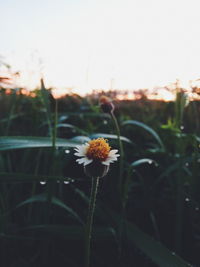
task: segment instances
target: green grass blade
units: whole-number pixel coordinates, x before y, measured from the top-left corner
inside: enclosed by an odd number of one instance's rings
[[[87,179],[85,178],[73,178],[55,175],[39,175],[41,174],[33,175],[35,174],[18,173],[0,172],[0,182],[4,181],[5,182],[31,182],[31,184],[34,180],[35,182],[46,181],[52,181],[69,182],[80,181],[87,181]]]
[[[78,220],[82,225],[83,223],[83,221],[82,220],[75,211],[60,200],[57,198],[52,196],[51,203],[58,206],[66,211],[73,217]],[[27,199],[27,200],[24,201],[17,205],[17,208],[22,207],[22,206],[36,202],[47,202],[47,198],[45,194],[39,194]]]
[[[156,241],[148,235],[143,232],[135,225],[131,223],[127,222],[127,235],[130,241],[132,242],[142,251],[157,264],[161,267],[191,267],[191,265],[185,261],[180,257],[162,245],[160,242]]]
[[[47,137],[39,137],[21,136],[3,136],[5,137],[0,137],[0,151],[12,150],[13,149],[35,148],[48,147],[52,147],[52,139]],[[64,139],[58,138],[56,141],[56,147],[74,147],[80,144],[82,144],[81,143],[77,141],[73,141],[68,139]]]
[[[131,163],[130,167],[135,168],[133,167],[139,166],[143,164],[153,164],[154,163],[157,167],[158,163],[156,161],[149,158],[145,158],[137,160],[132,163]]]
[[[47,232],[65,239],[78,240],[82,240],[84,237],[84,228],[80,226],[70,225],[36,225],[28,227],[21,229],[27,231],[34,230],[34,235],[36,230],[40,233],[43,232]],[[93,240],[101,240],[116,239],[116,234],[114,229],[110,227],[94,227],[93,230]]]
[[[132,125],[137,126],[143,129],[153,136],[154,138],[159,144],[162,150],[164,150],[164,145],[158,134],[150,127],[143,123],[135,120],[128,120],[122,123],[123,126],[128,125]]]
[[[49,131],[52,135],[52,129],[51,114],[50,108],[49,97],[49,93],[45,86],[43,78],[42,78],[40,82],[41,82],[41,94],[43,102],[44,107],[46,112],[47,119],[49,127]]]
[[[95,134],[90,135],[90,138],[93,139],[101,137],[103,138],[110,139],[116,139],[117,141],[118,137],[117,135],[110,134],[98,133],[97,133]],[[123,136],[120,136],[120,138],[121,140],[130,144],[134,143],[129,139]]]
[[[146,255],[155,263],[159,266],[162,267],[191,267],[191,265],[184,260],[173,252],[171,251],[159,242],[155,240],[150,236],[142,231],[134,224],[127,221],[126,222],[127,238],[138,248]],[[120,216],[112,212],[109,213],[112,214],[113,219],[118,223],[120,219]]]

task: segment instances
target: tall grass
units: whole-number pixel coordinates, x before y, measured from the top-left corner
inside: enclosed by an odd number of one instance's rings
[[[78,144],[84,143],[92,138],[101,137],[107,138],[113,147],[124,151],[123,162],[112,166],[106,178],[100,179],[91,244],[91,266],[147,266],[180,267],[190,266],[189,262],[198,265],[200,261],[197,251],[199,244],[198,236],[200,229],[198,224],[200,200],[199,165],[199,139],[196,125],[197,121],[193,114],[193,103],[185,106],[185,95],[177,94],[176,103],[160,104],[146,100],[125,103],[116,101],[115,121],[119,124],[114,124],[111,117],[101,112],[95,100],[91,98],[90,102],[75,95],[55,101],[41,80],[41,89],[36,92],[36,98],[31,98],[14,92],[9,96],[0,91],[0,228],[1,266],[46,266],[51,264],[61,266],[81,266],[84,258],[84,225],[86,220],[91,181],[83,173],[82,168],[76,164],[73,149]],[[120,203],[117,197],[120,189],[121,193]],[[124,177],[118,183],[118,176]],[[168,112],[161,116],[162,111]]]

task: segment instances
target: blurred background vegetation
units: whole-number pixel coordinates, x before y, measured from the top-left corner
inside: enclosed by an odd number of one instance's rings
[[[29,93],[23,88],[10,89],[10,79],[1,76],[0,101],[0,248],[0,266],[12,267],[35,266],[66,266],[73,267],[82,266],[83,258],[83,227],[86,220],[88,205],[88,198],[91,184],[89,179],[85,176],[82,167],[77,164],[73,148],[78,144],[84,143],[92,138],[101,137],[107,138],[112,147],[119,149],[115,126],[109,114],[103,113],[99,106],[99,97],[104,93],[112,99],[115,106],[115,114],[119,123],[124,151],[122,192],[123,199],[119,197],[118,190],[119,162],[112,165],[107,176],[101,179],[97,199],[92,239],[91,266],[128,266],[152,267],[157,266],[169,267],[200,266],[200,211],[200,156],[199,152],[200,134],[199,113],[200,105],[198,100],[189,101],[186,92],[180,88],[176,88],[176,100],[172,102],[149,100],[144,91],[138,91],[138,100],[118,100],[116,92],[101,92],[82,97],[71,93],[56,100],[51,93],[51,89],[46,89],[42,79],[41,87]]]

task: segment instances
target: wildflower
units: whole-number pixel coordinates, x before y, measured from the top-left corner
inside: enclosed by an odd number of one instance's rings
[[[115,154],[119,151],[117,150],[111,150],[111,148],[107,142],[107,140],[103,138],[100,138],[89,141],[88,143],[78,146],[75,148],[76,152],[75,155],[80,157],[82,158],[75,160],[80,164],[84,164],[85,174],[91,177],[102,177],[106,175],[109,169],[109,165],[115,161],[116,161],[119,156],[119,154]]]
[[[109,113],[109,114],[113,113],[114,109],[115,108],[113,103],[112,102],[109,98],[105,96],[101,96],[99,101],[100,103],[101,108],[104,113]]]

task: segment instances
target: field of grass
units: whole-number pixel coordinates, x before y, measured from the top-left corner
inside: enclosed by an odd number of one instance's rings
[[[111,115],[103,112],[99,106],[97,95],[82,98],[74,94],[55,101],[42,82],[40,90],[35,91],[36,97],[25,96],[15,89],[8,95],[2,87],[0,91],[0,266],[5,267],[25,267],[62,266],[75,267],[84,266],[84,228],[87,216],[91,186],[91,179],[84,174],[83,167],[76,162],[77,158],[74,154],[74,147],[95,138],[102,137],[107,139],[112,148],[118,149],[121,156],[117,162],[110,165],[110,170],[106,176],[100,179],[94,216],[91,244],[91,267],[157,267],[175,267],[200,266],[200,174],[200,137],[199,112],[200,106],[198,101],[187,103],[185,94],[177,91],[176,101],[167,103],[145,99],[134,101],[114,101],[116,119],[119,126],[120,139],[117,132],[116,122]]]

